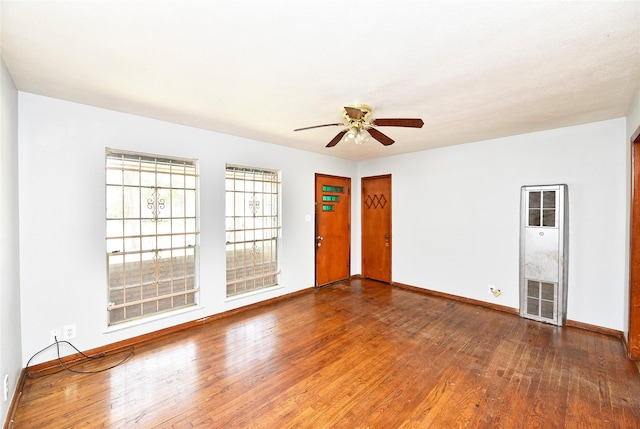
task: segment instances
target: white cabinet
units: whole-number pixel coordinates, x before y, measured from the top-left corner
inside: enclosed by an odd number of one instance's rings
[[[541,185],[539,186],[524,186],[521,190],[520,270],[520,316],[561,326],[566,323],[568,256],[568,192],[567,185]]]

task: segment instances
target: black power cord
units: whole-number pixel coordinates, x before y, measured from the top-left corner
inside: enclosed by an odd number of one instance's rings
[[[66,365],[63,361],[60,355],[60,344],[67,344],[70,346],[83,357],[90,360],[97,360],[122,353],[124,351],[119,351],[111,353],[101,353],[92,356],[85,354],[68,341],[58,341],[56,336],[54,338],[55,342],[37,352],[29,359],[25,368],[25,372],[26,378],[35,379],[43,377],[48,375],[52,375],[66,370],[73,373],[82,374],[96,374],[110,370],[122,364],[130,358],[134,353],[134,348],[132,345],[128,350],[128,354],[121,360],[115,364],[108,367],[90,371],[82,371],[76,370]],[[29,372],[29,366],[32,360],[37,356],[55,345],[57,354],[57,359],[62,369],[53,372],[49,372],[40,375],[36,375]]]
[[[66,343],[79,353],[82,356],[90,360],[97,360],[122,353],[124,351],[119,351],[111,353],[101,353],[94,356],[90,356],[77,349],[74,345],[67,341],[58,341],[56,336],[54,338],[55,342],[37,352],[30,357],[25,368],[25,376],[22,380],[18,395],[22,395],[25,387],[27,378],[32,379],[36,379],[62,372],[65,370],[79,374],[94,374],[107,371],[116,367],[122,364],[130,358],[134,353],[134,348],[132,345],[128,350],[128,354],[121,360],[115,364],[108,367],[93,371],[78,371],[65,365],[60,355],[60,343]],[[56,346],[57,354],[57,359],[62,368],[56,371],[39,375],[35,375],[29,372],[29,365],[34,358],[55,345]],[[10,426],[14,423],[13,417],[10,422]]]

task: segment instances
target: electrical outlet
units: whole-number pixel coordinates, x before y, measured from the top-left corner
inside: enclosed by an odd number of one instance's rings
[[[56,343],[54,342],[59,341],[62,339],[60,333],[60,331],[56,329],[54,329],[50,331],[50,343]]]
[[[493,285],[488,285],[489,293],[493,295],[495,297],[497,297],[501,294],[501,290],[495,286]]]
[[[9,396],[9,375],[7,374],[6,373],[4,377],[3,388],[3,397],[4,401],[7,401]]]
[[[76,324],[71,324],[63,326],[63,340],[67,340],[74,339],[76,336]]]

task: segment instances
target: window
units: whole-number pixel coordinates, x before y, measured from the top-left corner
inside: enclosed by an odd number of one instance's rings
[[[227,297],[276,285],[278,281],[278,246],[280,226],[279,221],[279,199],[280,183],[278,171],[226,165],[226,263]]]
[[[106,155],[106,230],[108,277],[108,317],[110,325],[194,305],[199,291],[196,276],[196,255],[198,228],[196,213],[198,175],[196,161],[113,151],[108,149]]]

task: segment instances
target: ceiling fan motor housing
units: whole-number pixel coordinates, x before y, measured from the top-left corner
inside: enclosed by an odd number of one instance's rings
[[[369,118],[371,114],[371,107],[365,104],[355,104],[344,107],[343,116],[349,124],[353,124],[356,122],[360,123],[360,124],[368,122]]]

